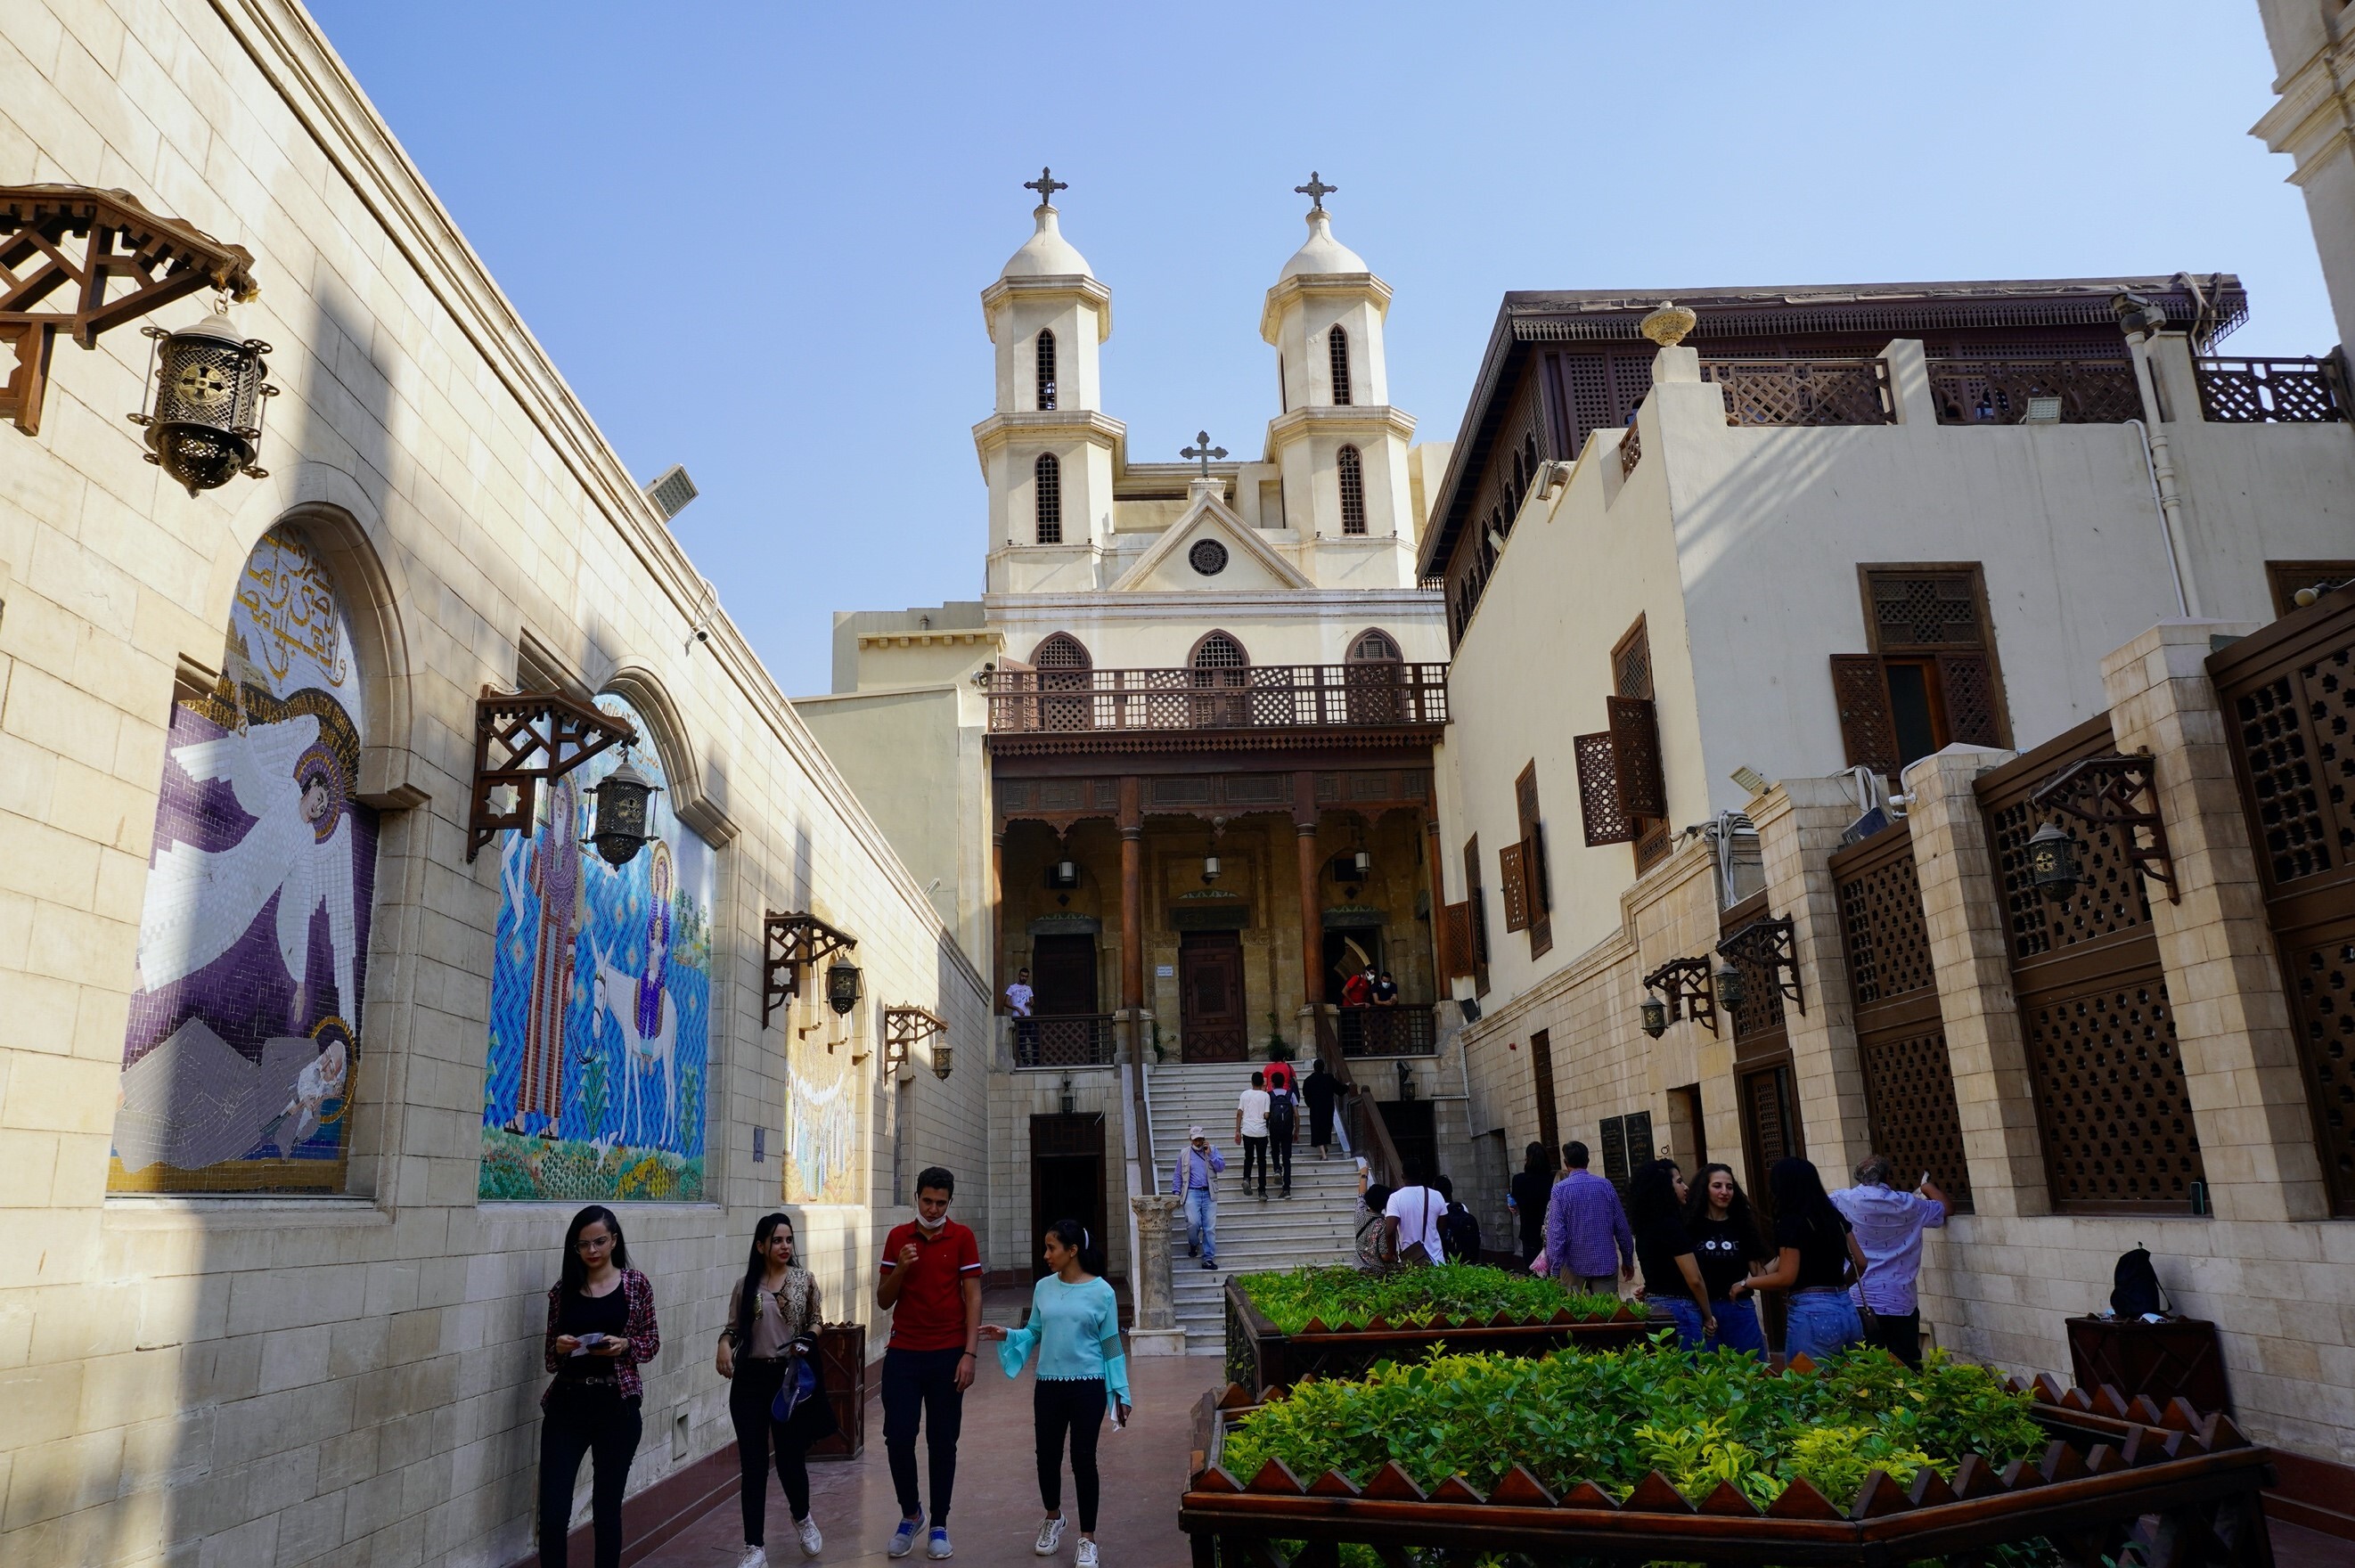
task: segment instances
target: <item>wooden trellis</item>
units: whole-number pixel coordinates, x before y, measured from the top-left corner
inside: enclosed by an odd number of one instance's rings
[[[806,912],[765,911],[764,915],[764,990],[762,1021],[764,1029],[777,1009],[800,994],[802,967],[856,946],[857,939],[833,927]]]
[[[613,745],[635,743],[635,729],[625,720],[553,691],[505,693],[485,686],[477,702],[476,743],[466,858],[469,862],[504,829],[529,832],[534,820],[538,786],[553,782]],[[513,788],[513,801],[505,809],[495,803],[496,791]]]
[[[948,1026],[943,1019],[925,1008],[910,1003],[885,1008],[884,1014],[886,1065],[894,1068],[909,1061],[914,1047],[933,1034],[945,1032]]]

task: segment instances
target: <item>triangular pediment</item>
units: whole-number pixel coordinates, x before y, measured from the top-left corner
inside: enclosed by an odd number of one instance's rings
[[[1203,495],[1168,528],[1113,587],[1113,592],[1212,592],[1294,591],[1313,588],[1311,581],[1215,496]],[[1199,546],[1216,544],[1218,552],[1203,550],[1202,557],[1224,560],[1215,571],[1205,571],[1197,564]]]

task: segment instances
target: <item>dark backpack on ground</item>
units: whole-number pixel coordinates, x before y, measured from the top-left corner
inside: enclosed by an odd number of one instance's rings
[[[2112,1311],[2121,1318],[2163,1312],[2160,1286],[2147,1250],[2139,1246],[2118,1258],[2114,1273],[2114,1288],[2109,1300]]]

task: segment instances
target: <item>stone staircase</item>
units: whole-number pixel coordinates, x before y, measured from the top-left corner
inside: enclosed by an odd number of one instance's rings
[[[1153,1141],[1160,1168],[1156,1179],[1164,1189],[1191,1125],[1200,1124],[1230,1168],[1220,1180],[1214,1228],[1218,1241],[1218,1269],[1207,1270],[1185,1253],[1182,1222],[1173,1232],[1172,1278],[1176,1322],[1186,1330],[1188,1354],[1224,1353],[1223,1285],[1230,1274],[1348,1262],[1355,1258],[1358,1180],[1355,1162],[1337,1150],[1321,1160],[1306,1146],[1305,1110],[1295,1145],[1292,1197],[1278,1199],[1279,1184],[1271,1182],[1268,1200],[1242,1192],[1242,1150],[1234,1141],[1236,1100],[1248,1083],[1253,1063],[1163,1064],[1147,1069]]]

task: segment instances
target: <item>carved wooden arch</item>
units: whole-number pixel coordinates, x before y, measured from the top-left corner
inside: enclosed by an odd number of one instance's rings
[[[641,663],[624,663],[604,683],[603,690],[630,703],[644,720],[647,733],[642,741],[653,746],[664,773],[671,807],[678,820],[716,849],[729,843],[740,832],[706,779],[684,720],[660,676]]]
[[[1029,662],[1034,668],[1042,672],[1059,670],[1088,670],[1092,668],[1092,656],[1083,643],[1072,633],[1058,631],[1040,640],[1032,652]],[[1072,656],[1070,663],[1050,663],[1050,652],[1060,656],[1066,649]]]

